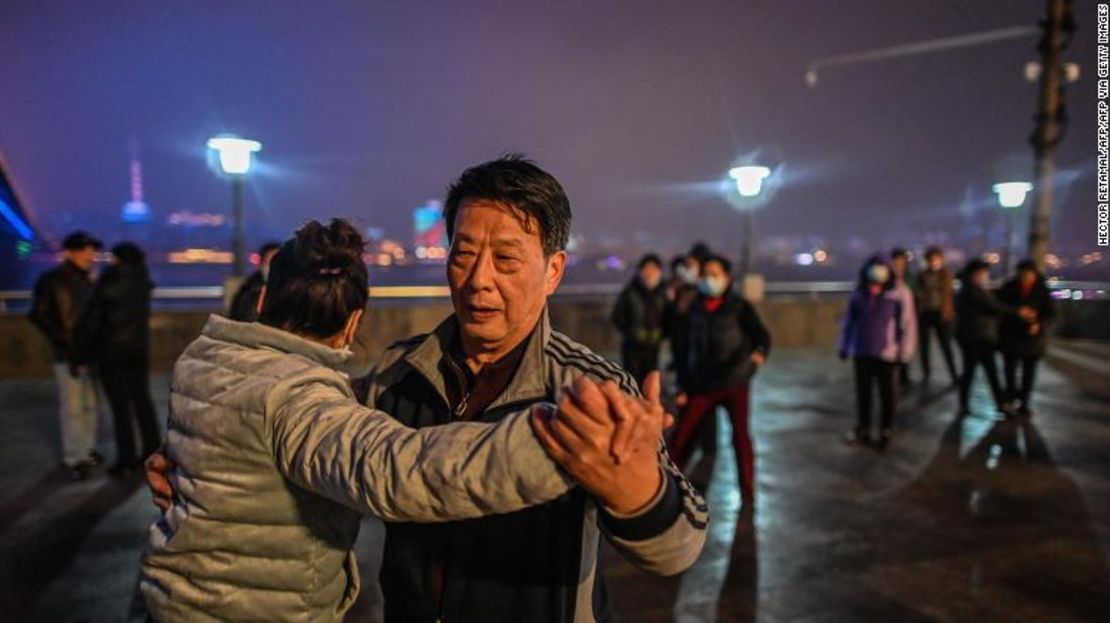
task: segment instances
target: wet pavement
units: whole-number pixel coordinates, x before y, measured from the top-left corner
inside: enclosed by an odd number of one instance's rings
[[[956,418],[955,392],[938,384],[905,392],[895,441],[885,453],[843,445],[839,438],[853,423],[853,395],[849,365],[816,351],[778,351],[756,382],[752,425],[757,447],[758,507],[741,509],[725,418],[719,418],[719,450],[693,466],[695,479],[707,483],[712,510],[711,535],[700,561],[680,578],[656,578],[633,569],[611,550],[602,556],[610,592],[621,621],[1110,621],[1110,345],[1094,343],[1056,344],[1041,371],[1032,420],[1001,422],[991,417],[985,384],[975,387],[971,416]],[[135,595],[138,556],[155,512],[138,479],[110,479],[99,471],[90,480],[72,484],[54,467],[56,428],[51,381],[0,381],[0,568],[0,621],[101,622],[142,621],[145,615]],[[372,552],[381,533],[369,525],[360,541],[365,576],[372,577]],[[375,621],[377,595],[368,589],[351,620]],[[155,379],[156,398],[164,405],[166,379]],[[105,455],[112,456],[107,428],[100,431]]]

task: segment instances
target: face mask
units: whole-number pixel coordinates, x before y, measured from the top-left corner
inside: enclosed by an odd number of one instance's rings
[[[886,283],[890,276],[890,270],[887,266],[880,264],[873,264],[867,270],[867,277],[869,282],[876,284],[881,284]]]
[[[660,283],[661,279],[658,275],[649,279],[642,277],[641,275],[640,280],[643,284],[648,290],[654,290]]]
[[[698,283],[699,291],[706,296],[713,297],[721,296],[727,288],[728,284],[727,279],[720,277],[703,277]]]
[[[676,269],[676,274],[682,282],[688,285],[696,284],[698,280],[698,276],[695,270],[684,264],[678,266]]]

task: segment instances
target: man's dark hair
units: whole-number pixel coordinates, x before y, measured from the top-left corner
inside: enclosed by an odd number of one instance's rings
[[[732,262],[726,257],[719,254],[708,254],[702,262],[703,267],[711,263],[715,262],[719,264],[725,272],[727,274],[732,275]]]
[[[943,251],[937,246],[931,246],[926,249],[924,256],[927,260],[932,257],[937,256],[943,257]]]
[[[281,242],[273,241],[269,241],[260,246],[258,253],[260,260],[265,257],[266,253],[277,250],[281,248],[282,244]]]
[[[685,265],[687,260],[687,256],[682,255],[678,255],[673,257],[670,263],[670,268],[672,272],[675,272],[679,266]]]
[[[91,247],[97,250],[104,248],[101,241],[93,237],[84,231],[76,231],[67,235],[64,239],[62,245],[63,249],[67,251],[76,251]]]
[[[960,279],[968,279],[973,274],[980,271],[990,270],[990,264],[979,258],[973,258],[967,262],[960,272]]]
[[[699,264],[704,264],[708,259],[714,255],[714,254],[710,247],[704,242],[696,242],[691,248],[689,255],[698,260]]]
[[[906,249],[899,247],[895,247],[891,252],[890,256],[892,260],[897,259],[909,259],[909,253]]]
[[[351,314],[365,307],[368,299],[368,272],[363,260],[364,242],[358,230],[344,220],[334,218],[327,226],[311,220],[297,231],[292,239],[284,243],[272,260],[262,309],[259,318],[259,322],[295,333],[320,338],[330,337],[342,330]]]
[[[529,218],[534,219],[538,225],[544,253],[548,256],[566,248],[569,238],[572,215],[569,201],[562,187],[554,177],[520,154],[509,154],[502,157],[467,169],[448,189],[443,214],[449,239],[453,237],[456,215],[462,200],[475,199],[503,203],[524,215],[526,232]]]
[[[121,265],[132,267],[140,266],[144,264],[145,260],[145,253],[137,244],[130,242],[122,242],[115,245],[111,248],[111,253]]]
[[[639,271],[649,264],[653,264],[662,270],[663,266],[662,260],[658,254],[653,253],[649,253],[642,256],[638,262],[637,267]]]
[[[1030,271],[1040,275],[1040,271],[1036,261],[1030,258],[1024,258],[1016,264],[1015,271],[1019,273],[1025,271]]]

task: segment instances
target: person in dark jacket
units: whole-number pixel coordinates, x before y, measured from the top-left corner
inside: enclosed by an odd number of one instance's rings
[[[125,242],[115,245],[111,250],[113,261],[96,282],[76,321],[70,364],[74,369],[95,364],[99,378],[112,411],[117,454],[111,473],[126,473],[139,467],[141,459],[157,450],[160,444],[160,433],[149,385],[149,361],[151,293],[154,287],[147,270],[144,253],[136,244]],[[136,455],[134,423],[138,424],[142,447],[142,456]]]
[[[621,355],[624,369],[629,372],[638,383],[642,383],[648,374],[659,367],[659,355],[664,336],[667,309],[667,289],[662,283],[662,262],[658,255],[648,254],[639,261],[637,275],[621,292],[611,313],[611,320],[621,333],[622,337]]]
[[[957,321],[956,336],[961,349],[963,365],[959,391],[959,408],[961,415],[969,412],[970,391],[976,368],[983,366],[996,408],[1008,417],[1014,415],[1014,411],[1007,403],[999,380],[995,357],[999,335],[999,319],[1006,317],[1019,317],[1029,320],[1036,316],[1029,307],[1015,307],[999,302],[988,289],[989,279],[989,264],[977,258],[968,262],[961,274],[961,288],[956,297],[955,305]]]
[[[871,410],[873,386],[878,385],[881,407],[881,427],[877,445],[878,449],[885,449],[891,438],[898,400],[899,368],[912,359],[916,336],[916,322],[912,303],[899,288],[892,267],[880,257],[874,255],[860,269],[858,285],[849,302],[844,317],[839,343],[839,355],[842,360],[852,358],[854,363],[857,404],[857,426],[848,434],[847,441],[854,444],[870,443],[871,437]]]
[[[931,372],[930,349],[930,334],[935,334],[953,385],[958,385],[958,375],[952,350],[952,325],[955,316],[954,303],[954,277],[944,264],[944,255],[939,247],[931,247],[925,252],[926,268],[919,273],[917,281],[917,299],[919,311],[919,332],[921,359],[923,371],[923,384],[928,384]]]
[[[731,263],[723,256],[710,256],[703,264],[699,286],[700,294],[691,307],[683,325],[681,342],[686,350],[678,373],[679,385],[685,395],[679,401],[684,407],[671,443],[672,456],[680,468],[684,468],[700,424],[706,416],[712,416],[718,406],[726,407],[732,424],[734,448],[737,456],[741,495],[746,506],[751,506],[755,496],[754,450],[749,430],[750,380],[764,362],[770,350],[771,338],[754,307],[731,287]]]
[[[259,298],[263,287],[267,280],[271,260],[280,248],[280,243],[274,242],[267,242],[258,250],[259,264],[258,269],[246,278],[232,299],[228,315],[230,319],[241,322],[252,322],[257,320]]]
[[[997,296],[1001,302],[1012,307],[1029,307],[1036,315],[1030,320],[1009,316],[1003,318],[1000,327],[1000,349],[1003,355],[1005,383],[1007,398],[1017,409],[1019,414],[1027,417],[1031,415],[1030,400],[1038,362],[1045,355],[1047,343],[1046,327],[1054,318],[1054,304],[1043,277],[1033,259],[1026,259],[1018,263],[1015,277],[1004,284]],[[1021,382],[1017,384],[1017,369],[1021,367]]]
[[[97,394],[94,380],[88,368],[80,368],[71,373],[68,363],[77,313],[91,287],[91,270],[102,243],[85,232],[79,231],[67,236],[63,242],[63,260],[57,267],[43,274],[36,282],[29,316],[31,321],[49,340],[52,350],[53,369],[59,392],[59,416],[64,464],[74,479],[83,479],[91,467],[99,463],[102,459],[95,449],[97,414]]]

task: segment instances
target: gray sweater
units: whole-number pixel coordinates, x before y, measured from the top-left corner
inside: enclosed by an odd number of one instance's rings
[[[142,566],[141,590],[156,621],[341,621],[360,588],[352,549],[362,512],[391,521],[446,521],[514,511],[554,499],[566,492],[571,484],[548,458],[534,436],[524,411],[493,424],[465,423],[415,430],[401,425],[386,413],[358,405],[340,368],[350,354],[259,324],[238,323],[214,315],[175,365],[165,454],[176,465],[170,476],[176,495],[171,507],[152,527]]]

